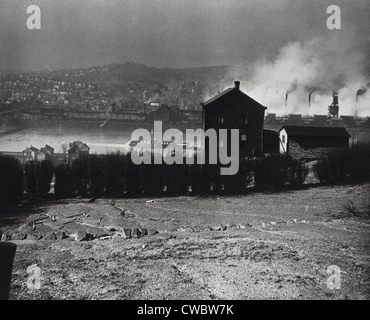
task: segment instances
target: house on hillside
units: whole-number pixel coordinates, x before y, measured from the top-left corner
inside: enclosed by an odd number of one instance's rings
[[[288,154],[297,159],[319,159],[325,156],[331,150],[348,147],[350,135],[344,127],[319,127],[297,126],[283,126],[279,132],[280,153]]]
[[[38,157],[39,149],[36,148],[31,145],[31,147],[27,148],[23,151],[23,162],[37,161],[38,159]]]
[[[257,156],[261,154],[263,150],[263,130],[265,111],[267,108],[256,101],[240,90],[240,81],[234,81],[235,87],[225,90],[214,97],[202,103],[202,120],[203,130],[214,129],[218,132],[221,128],[229,130],[234,129],[239,129],[239,155],[243,157],[248,156]],[[208,149],[206,140],[206,151]],[[228,143],[228,150],[230,147],[230,143]],[[230,138],[230,133],[227,134]]]
[[[69,144],[68,155],[69,162],[70,161],[72,161],[81,157],[89,155],[89,152],[90,148],[84,143],[80,141],[74,141],[74,142]]]
[[[38,154],[38,160],[42,161],[43,160],[53,160],[54,158],[54,148],[48,145],[45,145],[45,147],[41,148]]]

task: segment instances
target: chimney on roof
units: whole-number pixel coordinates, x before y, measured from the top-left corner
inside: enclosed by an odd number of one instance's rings
[[[238,91],[240,88],[240,81],[234,81],[235,87]]]

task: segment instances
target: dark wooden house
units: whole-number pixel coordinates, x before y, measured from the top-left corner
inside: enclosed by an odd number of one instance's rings
[[[89,155],[89,152],[90,148],[84,143],[80,141],[74,141],[74,142],[69,144],[68,155],[69,162],[70,161],[72,161],[81,157]]]
[[[219,129],[225,129],[229,130],[234,129],[239,129],[239,153],[241,157],[250,156],[257,156],[261,154],[263,149],[263,133],[264,115],[267,108],[256,101],[240,90],[240,81],[235,81],[235,87],[227,89],[214,97],[202,103],[202,120],[203,130],[214,129],[218,132]],[[230,145],[230,141],[228,141],[228,149]],[[227,137],[230,137],[229,132]]]
[[[297,126],[284,126],[279,130],[280,149],[280,153],[288,154],[297,159],[319,159],[325,156],[331,150],[339,148],[344,148],[349,146],[349,141],[350,135],[344,127],[319,127]]]

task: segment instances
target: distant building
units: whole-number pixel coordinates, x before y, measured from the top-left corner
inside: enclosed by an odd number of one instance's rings
[[[184,115],[179,113],[179,109],[177,105],[177,107],[170,107],[166,105],[162,105],[162,106],[146,115],[145,120],[145,122],[148,122],[161,121],[164,123],[178,123],[182,121],[186,121],[187,119]]]
[[[38,159],[38,157],[39,149],[36,148],[31,145],[32,146],[28,148],[23,151],[23,160],[24,162],[37,161]]]
[[[68,155],[69,162],[70,161],[72,161],[81,157],[88,155],[89,153],[90,148],[84,143],[80,141],[76,141],[74,142],[69,144]]]
[[[214,97],[202,103],[202,116],[203,130],[214,129],[218,132],[219,129],[239,129],[239,136],[240,156],[257,156],[261,154],[263,149],[263,130],[265,111],[267,108],[256,101],[240,90],[240,81],[234,81],[235,87],[227,89]],[[227,147],[230,148],[230,142]],[[206,144],[206,150],[208,149]]]
[[[41,148],[38,155],[38,160],[42,161],[43,160],[53,160],[54,158],[54,148],[48,145],[45,145],[45,147]]]
[[[296,126],[284,126],[279,130],[280,149],[280,153],[288,154],[297,159],[318,159],[324,157],[331,149],[344,148],[349,146],[349,139],[350,135],[344,127],[318,127]]]

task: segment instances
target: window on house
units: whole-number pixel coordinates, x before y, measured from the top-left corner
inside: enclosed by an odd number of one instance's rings
[[[224,123],[224,119],[221,115],[218,119],[219,124],[223,124]]]

